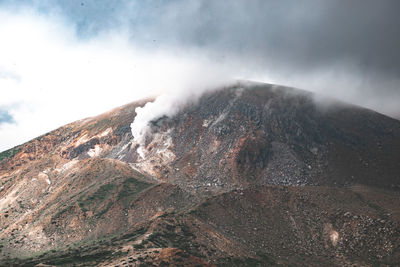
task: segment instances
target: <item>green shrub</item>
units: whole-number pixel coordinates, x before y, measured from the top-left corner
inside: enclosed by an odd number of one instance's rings
[[[19,147],[16,147],[12,148],[8,150],[4,151],[0,153],[0,161],[4,160],[5,159],[11,158],[12,157],[20,151],[21,151],[21,148]]]

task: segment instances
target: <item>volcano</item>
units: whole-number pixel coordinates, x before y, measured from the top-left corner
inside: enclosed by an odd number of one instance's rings
[[[135,109],[155,100],[147,99],[120,107],[98,116],[74,122],[0,154],[0,266],[284,266],[359,266],[400,264],[400,121],[367,109],[333,100],[321,101],[319,96],[303,90],[268,84],[241,82],[204,93],[199,99],[187,102],[175,115],[156,117],[148,123],[149,130],[143,144],[135,143],[130,126],[136,115]]]

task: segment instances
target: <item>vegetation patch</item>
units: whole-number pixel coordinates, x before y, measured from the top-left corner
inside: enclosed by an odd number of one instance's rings
[[[257,258],[248,258],[250,257],[242,258],[224,258],[219,260],[218,265],[221,266],[246,266],[250,267],[257,266],[278,266],[277,262],[271,257],[269,255],[257,253]]]
[[[126,208],[128,207],[132,200],[134,200],[140,192],[153,185],[152,184],[140,181],[132,177],[122,178],[119,183],[111,183],[105,184],[99,187],[94,193],[90,193],[82,194],[78,199],[78,204],[81,210],[85,212],[89,210],[96,211],[95,215],[98,219],[105,214],[114,204],[119,202]]]
[[[108,118],[104,119],[98,121],[93,125],[90,127],[89,126],[89,130],[104,130],[110,126],[111,124],[112,126],[112,119]]]
[[[0,161],[5,160],[3,159],[8,159],[12,157],[16,154],[21,151],[21,148],[19,147],[16,147],[12,148],[8,150],[4,151],[0,153]]]
[[[71,209],[71,206],[66,206],[68,207],[63,207],[59,208],[57,212],[52,218],[52,220],[55,220],[62,216],[62,215]]]
[[[108,202],[106,207],[101,210],[101,211],[96,214],[96,217],[100,218],[101,217],[110,209],[113,204],[113,202],[109,201],[111,202]]]
[[[125,234],[121,237],[121,240],[127,240],[131,241],[132,240],[136,240],[136,238],[146,233],[147,229],[142,227],[138,229],[133,232]]]
[[[138,194],[152,185],[148,183],[140,181],[132,177],[125,179],[123,183],[122,182],[122,187],[118,195],[118,200],[122,201],[125,207],[128,207],[131,201],[136,198],[137,194]]]
[[[88,211],[90,207],[98,206],[95,204],[98,204],[103,201],[111,195],[117,190],[117,185],[113,184],[106,184],[101,186],[100,186],[98,190],[94,193],[87,197],[84,196],[86,195],[81,195],[78,200],[78,204],[82,211],[84,212]]]
[[[45,261],[46,264],[57,265],[64,265],[70,263],[76,264],[78,263],[99,262],[103,261],[103,259],[109,256],[113,253],[110,251],[103,251],[92,254],[85,255],[81,255],[79,251],[73,250],[71,250],[64,255],[60,255],[60,256],[56,255],[56,257]]]

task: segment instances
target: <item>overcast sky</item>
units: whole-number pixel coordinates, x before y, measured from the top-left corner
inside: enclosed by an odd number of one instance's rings
[[[186,94],[202,87],[236,78],[250,79],[293,86],[335,97],[345,101],[368,107],[400,119],[400,0],[360,0],[332,1],[310,0],[233,0],[229,1],[207,0],[145,0],[129,1],[103,0],[77,1],[73,0],[13,1],[0,1],[0,151],[19,144],[71,121],[98,114],[112,108],[146,96],[165,93]]]

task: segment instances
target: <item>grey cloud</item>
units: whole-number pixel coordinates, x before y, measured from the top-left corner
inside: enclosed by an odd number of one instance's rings
[[[397,49],[400,45],[400,17],[398,13],[400,2],[396,0],[352,0],[348,1],[292,0],[243,0],[221,1],[198,0],[108,1],[102,0],[40,1],[35,0],[22,2],[34,6],[40,11],[56,10],[74,22],[81,35],[93,35],[102,31],[123,26],[129,26],[132,36],[132,41],[145,44],[155,40],[161,45],[206,48],[206,52],[217,53],[227,56],[231,54],[242,53],[269,62],[273,61],[278,65],[300,67],[316,68],[331,61],[350,60],[360,65],[364,71],[375,70],[389,71],[394,74],[400,74],[400,54]],[[2,1],[2,2],[16,5],[22,1]]]
[[[150,43],[153,38],[162,45],[175,47],[194,48],[217,60],[227,61],[239,58],[242,63],[255,71],[275,71],[284,83],[287,78],[290,85],[308,88],[308,80],[321,80],[311,89],[324,91],[342,99],[364,105],[393,116],[400,117],[400,90],[400,17],[398,13],[400,2],[395,0],[385,0],[381,1],[369,0],[333,1],[307,0],[298,1],[288,0],[274,1],[258,0],[248,1],[173,1],[162,7],[151,9],[149,16],[153,19],[147,24],[130,28],[135,39]],[[331,74],[326,80],[316,77],[322,69]],[[342,95],[346,88],[336,89],[335,86],[349,87],[354,94]]]
[[[373,1],[369,0],[357,1],[318,1],[314,0],[300,1],[254,1],[204,1],[174,2],[164,9],[158,12],[159,18],[149,25],[145,25],[145,32],[155,38],[169,42],[215,49],[219,53],[244,53],[268,61],[284,62],[295,68],[300,67],[317,68],[321,64],[325,64],[343,59],[354,61],[366,70],[382,70],[400,74],[400,54],[398,50],[400,43],[400,19],[398,12],[400,5],[400,1]]]
[[[0,107],[0,126],[1,124],[10,123],[15,123],[15,121],[11,114],[7,111],[8,110],[2,109]]]
[[[304,86],[308,81],[299,82],[300,77],[307,79],[317,79],[313,75],[323,69],[332,74],[330,80],[319,83],[318,87],[328,87],[332,91],[335,86],[335,76],[345,76],[346,83],[337,84],[352,87],[357,86],[358,95],[348,99],[400,117],[400,107],[385,110],[385,103],[387,99],[400,101],[400,54],[399,50],[400,44],[400,0],[359,0],[337,1],[305,0],[238,0],[224,1],[202,0],[182,0],[114,1],[98,0],[44,1],[32,0],[24,3],[36,8],[41,12],[55,11],[67,17],[76,27],[78,32],[83,39],[102,32],[124,27],[128,29],[131,35],[131,41],[144,47],[162,49],[192,49],[217,61],[239,60],[251,70],[259,72],[272,70],[280,77],[295,77],[291,85]],[[1,1],[4,5],[21,5],[19,0]]]

